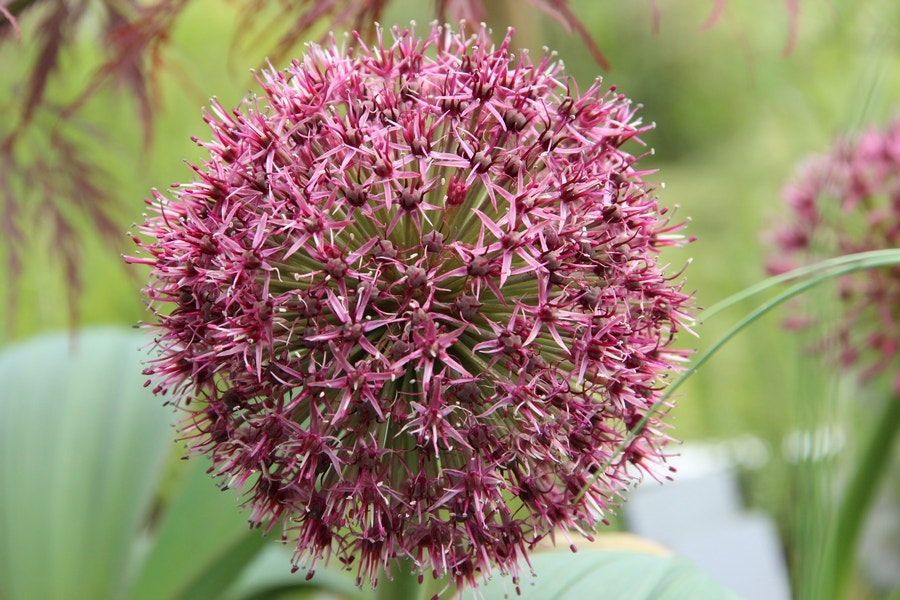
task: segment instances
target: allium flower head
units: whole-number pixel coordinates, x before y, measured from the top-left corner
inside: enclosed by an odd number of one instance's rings
[[[800,165],[792,183],[785,188],[784,197],[793,218],[774,233],[780,254],[769,263],[769,270],[777,274],[820,258],[867,251],[900,248],[900,120],[884,130],[870,129],[856,140],[840,139],[827,155],[812,157]],[[840,299],[846,308],[837,330],[841,363],[847,367],[861,367],[864,380],[884,370],[896,370],[900,341],[900,267],[868,270],[842,278],[839,283]],[[894,386],[900,391],[900,376]]]
[[[295,563],[309,569],[333,555],[358,569],[358,583],[371,582],[399,556],[411,559],[420,573],[449,574],[465,587],[493,567],[514,576],[529,547],[559,527],[588,533],[636,476],[663,463],[667,438],[655,413],[622,454],[615,449],[660,397],[666,375],[684,354],[670,346],[686,320],[688,298],[656,262],[660,247],[680,243],[679,226],[668,224],[624,144],[645,130],[627,99],[596,84],[580,95],[551,54],[534,63],[509,51],[509,36],[496,48],[484,32],[473,36],[436,26],[424,40],[406,29],[368,49],[358,38],[346,47],[313,45],[285,71],[265,70],[258,79],[265,95],[248,99],[231,113],[214,101],[206,120],[214,133],[197,180],[149,201],[155,213],[140,230],[152,240],[136,242],[150,254],[128,260],[153,267],[148,289],[161,356],[146,369],[160,393],[172,393],[175,404],[191,412],[183,429],[192,449],[212,456],[216,476],[247,491],[252,525],[282,526],[296,543]]]

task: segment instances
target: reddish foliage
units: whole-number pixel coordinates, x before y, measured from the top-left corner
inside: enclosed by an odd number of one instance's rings
[[[63,272],[70,289],[70,310],[74,323],[83,270],[79,259],[85,230],[96,233],[113,246],[123,239],[115,214],[119,204],[109,177],[93,158],[93,143],[101,143],[95,131],[86,133],[77,114],[85,101],[111,84],[124,84],[136,103],[145,141],[149,143],[152,130],[154,109],[150,91],[162,46],[175,19],[190,0],[160,0],[148,6],[132,1],[104,0],[96,6],[85,0],[44,0],[32,43],[37,47],[36,56],[28,70],[21,102],[6,109],[19,114],[19,118],[8,122],[8,129],[0,131],[0,157],[6,166],[0,181],[0,207],[4,215],[2,223],[10,284],[10,302],[15,302],[15,284],[21,271],[23,253],[28,252],[25,231],[49,232],[51,256],[61,261]],[[77,96],[60,107],[47,96],[48,87],[57,74],[62,55],[74,44],[81,21],[98,5],[104,29],[106,57]],[[32,0],[10,3],[1,13],[8,19],[0,24],[0,43],[11,29],[20,35],[16,18],[28,13],[38,2]]]
[[[6,26],[10,26],[13,30],[17,39],[21,41],[21,32],[16,19],[12,12],[4,6],[0,4],[0,15],[6,19],[5,23],[0,20],[0,33]]]

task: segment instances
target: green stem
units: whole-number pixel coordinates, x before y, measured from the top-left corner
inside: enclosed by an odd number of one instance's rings
[[[704,322],[716,314],[751,297],[767,291],[781,284],[807,277],[819,275],[845,267],[851,267],[850,271],[843,271],[839,274],[855,271],[887,266],[895,266],[900,264],[900,249],[886,249],[843,255],[802,267],[793,270],[779,275],[770,277],[735,294],[703,310],[702,317]]]
[[[382,569],[375,591],[376,600],[419,600],[424,586],[418,582],[418,575],[412,568],[412,562],[407,559],[400,559],[391,570],[391,579]]]
[[[856,550],[861,530],[877,491],[893,456],[892,448],[900,425],[900,397],[891,396],[869,435],[864,438],[865,446],[838,510],[833,537],[831,536],[822,571],[830,580],[832,587],[823,597],[837,599],[846,597],[847,588],[855,565]]]

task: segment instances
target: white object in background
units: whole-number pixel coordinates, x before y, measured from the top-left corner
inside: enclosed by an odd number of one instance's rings
[[[701,448],[694,452],[686,448],[672,462],[679,472],[674,481],[661,485],[649,479],[631,492],[623,512],[628,527],[635,534],[662,544],[678,555],[690,560],[702,572],[746,600],[790,600],[790,586],[777,531],[772,519],[763,513],[748,513],[744,511],[735,472],[717,452]]]

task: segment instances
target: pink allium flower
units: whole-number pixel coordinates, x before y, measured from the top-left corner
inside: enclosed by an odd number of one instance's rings
[[[827,155],[812,157],[800,165],[792,183],[785,187],[784,197],[793,218],[775,232],[775,241],[780,253],[769,262],[769,271],[779,273],[824,257],[900,247],[900,120],[884,130],[870,129],[856,140],[840,139]],[[900,339],[900,267],[879,269],[871,269],[842,278],[839,283],[840,298],[845,307],[842,320],[837,329],[840,362],[846,367],[861,367],[864,380],[886,370],[896,370]],[[900,377],[894,383],[900,391]]]
[[[183,429],[192,449],[212,456],[215,474],[248,491],[251,523],[271,530],[279,521],[296,542],[295,562],[311,570],[330,555],[357,567],[360,586],[401,556],[412,560],[421,574],[451,575],[460,586],[472,585],[492,567],[516,577],[519,562],[536,542],[560,527],[589,533],[639,473],[664,463],[667,437],[656,413],[621,455],[615,449],[659,398],[668,374],[685,353],[672,348],[674,336],[688,320],[688,298],[656,262],[659,248],[681,242],[622,145],[645,131],[628,100],[595,84],[580,95],[551,54],[536,63],[509,51],[509,36],[496,48],[483,32],[471,37],[437,26],[424,40],[404,29],[368,50],[358,39],[347,47],[314,45],[285,71],[266,70],[258,78],[265,95],[248,99],[232,112],[213,101],[207,121],[213,131],[209,160],[195,169],[200,179],[149,201],[155,213],[140,229],[151,241],[135,241],[150,254],[128,260],[153,267],[148,289],[161,356],[146,369],[160,392],[191,413]]]

